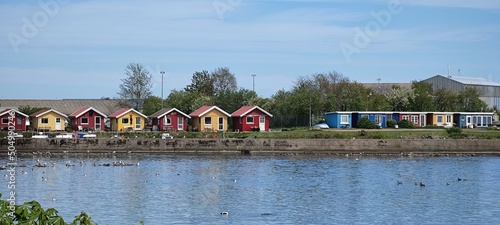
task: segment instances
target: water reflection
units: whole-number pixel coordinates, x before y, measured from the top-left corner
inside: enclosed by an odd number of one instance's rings
[[[180,156],[119,155],[100,159],[88,156],[37,157],[19,158],[19,162],[27,164],[26,168],[18,168],[17,187],[16,191],[19,202],[38,200],[44,208],[55,207],[68,221],[84,210],[99,224],[134,224],[142,220],[147,224],[181,223],[186,224],[214,223],[219,224],[317,224],[346,223],[415,224],[430,223],[434,224],[481,223],[500,224],[500,208],[498,204],[500,197],[500,159],[496,157],[378,158],[358,158],[300,157],[266,157]],[[103,164],[121,161],[134,166],[99,166]],[[7,177],[0,188],[0,192],[7,193]],[[49,166],[41,168],[33,167],[39,160]],[[75,166],[65,166],[69,160]],[[425,183],[425,187],[420,187],[419,182]],[[220,215],[227,211],[230,215]]]

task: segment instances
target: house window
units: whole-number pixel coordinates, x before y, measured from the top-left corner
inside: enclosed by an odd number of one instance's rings
[[[437,116],[437,122],[439,123],[443,123],[443,116]]]
[[[122,118],[121,123],[124,124],[128,124],[129,122],[129,118]]]
[[[47,118],[41,118],[41,124],[48,124],[49,123],[49,119]]]
[[[212,124],[211,119],[211,117],[205,117],[205,124],[210,125],[208,124]]]
[[[341,124],[349,124],[348,119],[348,115],[341,115]]]
[[[9,119],[7,118],[2,118],[2,124],[8,124],[9,123]]]
[[[410,121],[409,120],[409,116],[408,115],[404,115],[403,117],[402,115],[402,120]]]
[[[164,117],[164,121],[165,125],[171,125],[171,118],[169,117]]]
[[[420,117],[416,116],[412,116],[411,119],[412,123],[417,124],[418,124],[418,118]]]
[[[253,124],[254,123],[254,119],[253,116],[247,116],[246,119],[246,123],[249,124]]]
[[[81,118],[81,124],[88,124],[88,118]]]
[[[446,123],[451,124],[452,120],[452,116],[451,115],[447,115],[446,118]]]
[[[382,116],[380,115],[375,115],[375,123],[376,123],[378,124],[382,122]]]

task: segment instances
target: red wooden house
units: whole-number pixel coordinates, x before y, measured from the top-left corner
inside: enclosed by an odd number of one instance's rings
[[[0,130],[8,130],[9,126],[13,126],[15,131],[26,131],[27,129],[27,123],[29,126],[29,116],[15,109],[7,109],[0,111],[0,117],[1,121],[0,126]],[[11,111],[13,111],[14,115],[12,117]]]
[[[233,113],[231,115],[233,122],[233,127],[234,131],[269,131],[270,119],[273,115],[258,106],[244,106],[239,109]]]
[[[149,116],[153,126],[153,130],[168,131],[186,131],[188,127],[188,121],[191,117],[183,112],[175,108],[165,108],[160,110]]]
[[[99,111],[92,107],[83,107],[72,113],[71,113],[69,117],[71,126],[73,130],[82,131],[103,131],[106,129],[104,124],[107,117],[105,114]]]
[[[425,112],[401,112],[393,114],[393,116],[397,116],[399,118],[395,118],[398,122],[404,120],[406,120],[412,122],[415,126],[420,127],[424,127],[428,124],[426,124],[427,116]]]

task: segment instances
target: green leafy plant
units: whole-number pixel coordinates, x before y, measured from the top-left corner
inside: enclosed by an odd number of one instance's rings
[[[367,117],[362,117],[362,118],[358,120],[357,126],[358,128],[371,129],[379,129],[381,128]]]
[[[10,202],[0,199],[0,203],[1,208],[0,215],[0,224],[3,225],[26,224],[41,225],[96,225],[96,223],[92,222],[91,218],[84,212],[77,216],[75,218],[71,224],[67,224],[62,217],[58,213],[57,209],[51,208],[44,210],[38,201],[32,201],[26,202],[21,205],[14,206],[14,211],[10,207]],[[3,196],[0,193],[0,198]]]
[[[401,120],[399,123],[399,128],[413,128],[415,127],[413,123],[407,120]]]
[[[461,128],[457,127],[449,127],[451,128],[447,128],[446,131],[449,136],[453,138],[459,138],[464,136],[463,131]]]
[[[387,121],[387,127],[390,128],[395,128],[396,124],[397,126],[397,122],[398,121],[394,120],[391,119]]]

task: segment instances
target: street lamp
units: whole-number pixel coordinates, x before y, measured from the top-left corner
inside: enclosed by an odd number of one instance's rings
[[[253,81],[253,90],[255,93],[255,76],[257,75],[253,74],[252,73]]]
[[[163,109],[163,76],[165,73],[166,72],[162,71],[160,73],[162,77],[161,88],[161,109]]]

